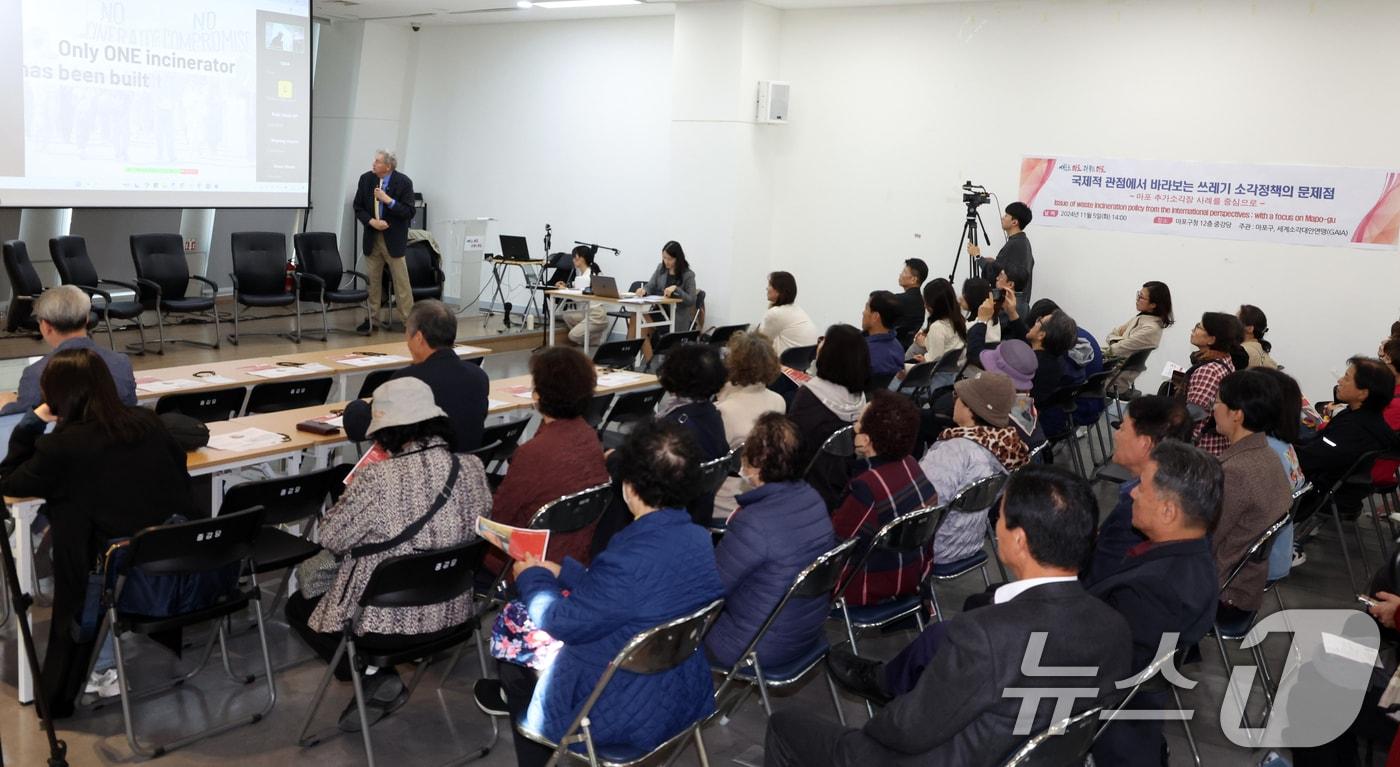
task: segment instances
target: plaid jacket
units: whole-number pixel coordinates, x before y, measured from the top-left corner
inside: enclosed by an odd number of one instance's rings
[[[835,512],[832,521],[837,536],[842,539],[859,538],[854,560],[862,559],[879,529],[899,516],[937,503],[937,492],[912,455],[899,460],[881,463],[877,461],[849,482],[844,499]],[[866,561],[864,570],[855,576],[845,594],[849,605],[857,606],[877,603],[892,597],[914,594],[932,564],[932,545],[916,553],[907,552],[875,551]]]
[[[1207,413],[1211,412],[1218,396],[1220,382],[1228,375],[1236,371],[1233,361],[1227,356],[1223,359],[1210,360],[1193,367],[1189,374],[1189,382],[1186,395],[1187,401],[1204,409]],[[1193,440],[1198,447],[1214,456],[1220,456],[1229,445],[1228,440],[1214,430],[1214,419],[1207,418],[1193,426]]]

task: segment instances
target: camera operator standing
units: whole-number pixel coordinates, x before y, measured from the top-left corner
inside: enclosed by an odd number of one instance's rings
[[[1024,284],[1016,284],[1017,309],[1022,316],[1027,313],[1031,298],[1034,261],[1031,245],[1024,231],[1032,219],[1032,212],[1026,204],[1018,201],[1008,205],[1001,219],[1001,225],[1008,239],[994,259],[982,257],[975,241],[969,242],[968,251],[971,256],[980,259],[982,276],[990,282],[994,281],[999,271],[1009,265],[1025,277]]]

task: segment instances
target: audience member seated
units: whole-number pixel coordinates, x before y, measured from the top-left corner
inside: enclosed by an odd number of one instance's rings
[[[708,531],[693,524],[684,507],[698,480],[699,451],[690,432],[671,422],[653,420],[639,424],[616,454],[619,483],[634,521],[615,536],[588,568],[570,557],[560,564],[528,558],[515,564],[516,585],[533,634],[547,634],[547,642],[561,644],[534,670],[509,662],[499,663],[499,680],[481,679],[473,691],[478,706],[489,713],[509,714],[518,727],[558,741],[593,690],[608,663],[638,633],[697,610],[725,594]],[[688,724],[714,711],[713,684],[704,653],[698,651],[677,668],[653,674],[617,673],[588,716],[593,742],[600,748],[645,751],[659,745]],[[518,765],[545,765],[553,751],[515,733],[515,751]]]
[[[1193,430],[1193,443],[1214,455],[1220,455],[1228,445],[1227,439],[1212,428],[1209,415],[1216,401],[1220,381],[1229,374],[1244,369],[1248,357],[1241,347],[1242,331],[1239,320],[1232,315],[1206,311],[1191,333],[1190,343],[1198,349],[1190,357],[1191,366],[1186,373],[1185,396],[1186,402],[1200,410],[1192,416],[1199,418]]]
[[[953,418],[956,426],[943,431],[918,463],[940,498],[947,502],[968,486],[984,478],[1016,470],[1028,461],[1028,449],[1016,429],[1010,425],[1010,412],[1016,401],[1015,386],[1007,375],[986,372],[956,382]],[[933,553],[936,562],[953,562],[971,556],[982,548],[986,527],[984,515],[976,514],[953,514],[948,516],[937,532]]]
[[[476,518],[490,515],[490,494],[482,465],[475,456],[454,453],[455,431],[445,411],[435,404],[430,386],[417,378],[407,377],[388,381],[376,390],[372,418],[365,432],[391,457],[359,468],[336,504],[322,515],[318,525],[319,539],[326,552],[298,567],[299,591],[290,596],[285,609],[288,623],[325,662],[332,661],[343,631],[377,565],[394,556],[452,547],[475,539]],[[414,643],[461,625],[473,615],[470,594],[449,602],[422,607],[366,608],[358,627],[364,639],[390,647],[399,636],[412,635]],[[371,725],[404,704],[409,693],[393,667],[368,672],[364,693]],[[353,699],[339,717],[342,730],[358,731],[360,723]],[[350,679],[348,663],[342,658],[335,675],[343,681]],[[412,328],[418,302],[408,320]],[[426,518],[427,522],[415,531],[414,524]]]
[[[967,346],[969,359],[975,359],[986,349],[993,348],[1001,341],[1013,339],[1025,340],[1029,322],[1019,311],[1014,284],[1004,270],[998,274],[996,283],[981,303],[975,307],[975,313],[968,327]]]
[[[727,596],[724,610],[705,638],[708,655],[723,666],[732,666],[789,588],[797,574],[836,544],[832,523],[822,498],[802,480],[798,455],[801,439],[795,424],[780,413],[765,413],[757,420],[744,446],[741,474],[751,489],[737,497],[740,508],[730,519],[728,527],[714,554]],[[766,669],[792,662],[809,650],[820,635],[829,610],[829,598],[824,595],[790,602],[773,624],[758,647],[759,663]]]
[[[1392,337],[1382,343],[1378,351],[1378,357],[1390,370],[1393,375],[1397,376],[1397,385],[1392,399],[1383,412],[1383,418],[1392,431],[1400,434],[1400,366],[1400,338]],[[1392,460],[1376,460],[1372,470],[1372,482],[1379,487],[1389,487],[1397,484],[1397,470],[1400,470],[1400,461]]]
[[[1212,548],[1222,588],[1221,599],[1222,622],[1237,620],[1259,609],[1268,572],[1268,562],[1250,562],[1227,588],[1223,588],[1225,579],[1260,535],[1288,512],[1291,504],[1291,487],[1283,467],[1268,441],[1266,432],[1277,426],[1283,393],[1270,376],[1245,370],[1229,374],[1220,382],[1218,400],[1213,409],[1215,429],[1229,441],[1229,447],[1219,456],[1225,479],[1221,515],[1212,535]]]
[[[595,347],[604,341],[608,328],[607,305],[599,303],[589,303],[586,310],[577,308],[561,312],[559,316],[567,327],[569,341],[576,345],[583,345],[585,331],[589,334],[588,342]],[[570,284],[556,282],[554,288],[571,288],[577,290],[590,290],[593,276],[602,274],[602,269],[596,263],[596,249],[585,245],[580,245],[573,248],[572,255],[574,278]]]
[[[1011,379],[1018,393],[1017,401],[1011,412],[1011,421],[1027,444],[1032,449],[1045,441],[1044,430],[1041,425],[1040,418],[1032,393],[1034,381],[1039,368],[1039,361],[1035,352],[1023,340],[1011,339],[1002,342],[993,349],[984,350],[978,358],[983,371],[1005,374]]]
[[[1316,511],[1317,501],[1367,452],[1396,449],[1396,435],[1385,421],[1384,411],[1394,397],[1397,377],[1386,364],[1374,358],[1356,356],[1349,359],[1346,373],[1337,381],[1335,409],[1330,419],[1313,439],[1302,442],[1296,449],[1303,473],[1315,488],[1308,498],[1301,501],[1294,523],[1301,523]],[[1339,493],[1336,499],[1340,514],[1353,517],[1359,512],[1363,494]]]
[[[1278,457],[1289,482],[1291,493],[1298,493],[1308,482],[1302,471],[1295,447],[1300,441],[1302,404],[1302,393],[1295,379],[1278,369],[1261,367],[1252,369],[1272,379],[1280,388],[1279,417],[1276,425],[1267,431],[1268,443]],[[1294,524],[1291,520],[1277,535],[1269,553],[1268,581],[1272,582],[1286,577],[1291,569],[1294,550]]]
[[[1279,367],[1270,355],[1272,344],[1263,338],[1268,330],[1266,315],[1259,307],[1247,304],[1240,306],[1236,315],[1243,327],[1243,340],[1242,345],[1248,356],[1247,368],[1267,367],[1275,369]]]
[[[872,765],[1000,765],[1031,735],[1050,726],[1052,706],[1040,703],[1031,726],[1019,735],[1012,732],[1024,699],[1005,693],[1010,688],[1088,687],[1097,689],[1100,697],[1115,690],[1114,683],[1131,674],[1132,640],[1128,624],[1114,609],[1087,593],[1075,578],[1090,549],[1097,510],[1089,483],[1061,468],[1031,465],[1011,475],[997,521],[998,554],[1014,581],[996,589],[991,603],[927,627],[913,643],[887,664],[859,658],[844,650],[834,648],[828,662],[836,679],[849,690],[888,704],[861,728],[842,728],[795,706],[775,713],[768,726],[765,759],[766,767],[868,767]],[[1032,642],[1040,643],[1039,666],[1089,668],[1086,676],[1028,676],[1023,661]],[[1073,711],[1082,711],[1096,704],[1094,696],[1074,698]]]
[[[979,309],[990,295],[991,283],[979,277],[964,279],[959,297],[959,306],[962,310],[969,330],[972,322],[977,318]],[[1000,328],[994,325],[986,330],[984,339],[986,343],[994,345],[1000,341]]]
[[[797,390],[787,414],[797,425],[803,438],[799,462],[803,468],[812,465],[812,471],[804,477],[821,494],[829,509],[835,508],[843,493],[850,475],[850,461],[839,457],[819,454],[823,445],[832,433],[854,423],[865,408],[870,368],[868,346],[857,329],[849,325],[839,324],[830,327],[819,341],[815,365],[815,375]]]
[[[893,323],[898,319],[899,300],[890,291],[875,291],[870,294],[862,314],[862,328],[869,351],[871,377],[873,386],[883,389],[898,371],[903,370],[904,349],[900,344],[893,330]]]
[[[1219,592],[1209,534],[1220,512],[1223,478],[1220,462],[1205,452],[1173,439],[1153,448],[1140,482],[1132,493],[1132,525],[1146,536],[1147,543],[1132,549],[1118,570],[1103,579],[1086,583],[1089,593],[1105,601],[1126,619],[1133,638],[1132,668],[1135,673],[1147,668],[1161,652],[1171,652],[1175,647],[1161,647],[1165,635],[1176,634],[1176,647],[1193,647],[1212,629]],[[1167,763],[1166,744],[1162,735],[1162,722],[1121,719],[1109,725],[1095,743],[1093,753],[1096,764],[1132,767],[1157,767]],[[1168,709],[1167,691],[1140,691],[1130,706],[1135,711]]]
[[[731,337],[727,345],[727,359],[728,381],[719,394],[715,404],[723,420],[724,432],[732,449],[744,443],[757,419],[763,414],[771,412],[784,413],[787,406],[782,396],[767,387],[781,374],[778,359],[768,338],[758,333],[740,332]],[[740,477],[728,477],[715,498],[714,518],[726,518],[735,508],[735,496],[742,491]]]
[[[855,444],[857,455],[868,461],[868,468],[850,480],[845,496],[831,518],[837,535],[844,539],[859,538],[855,558],[864,556],[879,529],[901,515],[938,504],[938,494],[911,453],[916,443],[919,421],[917,409],[908,398],[886,391],[876,391],[856,426]],[[862,571],[853,578],[845,594],[848,604],[854,606],[875,604],[891,598],[915,593],[932,563],[932,546],[916,553],[878,550],[871,552]]]
[[[1106,363],[1124,361],[1134,353],[1159,348],[1163,330],[1174,323],[1170,289],[1164,282],[1150,281],[1143,284],[1136,294],[1136,314],[1130,320],[1108,332],[1103,353]],[[1125,371],[1119,375],[1115,388],[1118,392],[1131,389],[1141,371]]]
[[[54,351],[37,383],[39,404],[21,418],[10,438],[7,455],[0,469],[0,494],[10,497],[43,497],[53,536],[53,603],[44,664],[37,682],[53,718],[67,718],[73,714],[74,702],[86,683],[96,683],[88,674],[94,641],[78,642],[70,628],[83,611],[89,571],[113,539],[131,536],[143,528],[163,523],[172,515],[192,516],[193,508],[185,454],[151,410],[122,403],[106,361],[93,349],[79,347]],[[115,657],[99,659],[93,677],[114,676]],[[43,435],[47,426],[56,423],[53,434]]]
[[[1042,427],[1048,435],[1058,435],[1067,432],[1070,427],[1068,414],[1060,408],[1046,406],[1062,387],[1075,385],[1075,379],[1067,373],[1068,355],[1077,342],[1077,326],[1074,319],[1061,310],[1057,309],[1036,319],[1027,331],[1026,340],[1035,354],[1037,365],[1030,393],[1036,405]]]
[[[941,277],[924,284],[923,299],[928,315],[928,326],[916,335],[906,354],[906,359],[918,363],[939,361],[947,352],[966,347],[967,328],[965,319],[959,310],[958,299],[950,283]]]
[[[757,332],[771,339],[775,352],[779,355],[791,348],[811,346],[816,345],[818,338],[817,329],[806,312],[794,303],[797,295],[797,285],[793,275],[784,271],[775,271],[768,275],[767,296],[769,307],[758,325]]]
[[[532,397],[541,422],[534,436],[519,445],[510,459],[509,470],[495,493],[490,518],[507,525],[526,527],[541,508],[557,499],[607,482],[609,478],[596,432],[585,420],[597,384],[594,364],[578,350],[568,347],[546,347],[529,358]],[[566,534],[551,534],[547,559],[559,563],[567,555],[587,565],[595,525]],[[510,562],[504,553],[492,547],[486,556],[486,568],[497,574]]]
[[[1124,565],[1129,552],[1147,540],[1133,527],[1133,494],[1150,461],[1150,455],[1156,446],[1167,440],[1188,441],[1193,425],[1184,403],[1174,398],[1161,395],[1148,395],[1132,400],[1128,405],[1114,437],[1113,461],[1126,470],[1131,478],[1120,486],[1116,504],[1104,519],[1095,540],[1093,558],[1080,579],[1087,584],[1100,581]]]
[[[465,453],[478,448],[489,403],[489,379],[479,364],[459,359],[454,348],[457,330],[457,318],[440,300],[415,301],[406,321],[405,336],[413,364],[395,372],[390,380],[409,377],[425,382],[432,391],[437,406],[446,412],[454,432],[454,448]],[[343,419],[346,435],[353,441],[363,441],[368,437],[367,429],[372,420],[372,400],[356,400],[346,404]]]
[[[695,274],[690,267],[682,246],[677,241],[668,241],[662,248],[659,263],[645,285],[638,288],[635,293],[638,297],[650,295],[679,299],[681,303],[672,307],[674,314],[674,326],[677,332],[689,331],[696,321],[698,293]],[[639,328],[644,341],[644,358],[649,361],[652,355],[651,338],[654,333],[658,339],[665,332],[655,327]],[[650,312],[654,319],[662,319],[663,311],[653,308]]]
[[[679,424],[692,433],[700,450],[701,461],[706,461],[721,457],[729,452],[724,420],[713,399],[726,384],[726,370],[718,351],[712,346],[701,344],[684,344],[669,352],[659,372],[659,381],[665,393],[657,407],[656,414],[658,418]]]
[[[898,277],[898,283],[901,291],[897,296],[899,307],[898,317],[892,327],[902,348],[907,349],[914,339],[914,335],[924,326],[925,316],[925,306],[921,289],[928,275],[928,266],[922,259],[913,258],[905,260],[903,268]]]
[[[137,405],[136,386],[131,362],[126,355],[97,345],[87,334],[91,305],[90,297],[75,285],[62,285],[45,290],[34,303],[33,312],[38,322],[41,335],[45,342],[53,351],[26,367],[21,374],[16,399],[0,407],[0,415],[8,415],[32,410],[44,402],[40,387],[43,372],[55,353],[72,349],[89,349],[96,353],[105,364],[113,380],[120,403],[128,405]]]

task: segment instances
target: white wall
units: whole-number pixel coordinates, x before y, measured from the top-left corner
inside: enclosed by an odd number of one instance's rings
[[[498,234],[525,235],[533,256],[541,256],[545,223],[552,224],[554,251],[568,251],[575,239],[621,248],[621,258],[602,251],[598,259],[605,273],[623,282],[648,277],[668,236],[670,98],[672,19],[666,16],[582,21],[427,27],[417,34],[418,52],[415,89],[401,165],[429,201],[429,227],[442,235],[446,220],[490,216],[497,218],[486,252],[499,253]],[[511,300],[523,305],[525,292],[517,290]],[[518,271],[510,279],[520,284]]]
[[[1166,2],[1069,0],[798,11],[783,14],[780,77],[793,83],[792,122],[773,144],[777,155],[773,221],[774,265],[799,275],[799,301],[820,322],[857,322],[865,290],[892,288],[903,257],[928,259],[934,275],[946,276],[964,212],[956,187],[969,178],[1000,193],[1003,206],[1016,194],[1020,157],[1025,153],[1214,161],[1400,167],[1400,148],[1393,140],[1400,104],[1376,90],[1377,78],[1394,68],[1389,53],[1400,22],[1400,4],[1380,0],[1317,2],[1307,0]],[[1242,302],[1258,304],[1269,314],[1274,353],[1313,398],[1330,392],[1331,374],[1352,353],[1374,354],[1400,304],[1389,289],[1400,277],[1395,253],[1043,228],[1029,228],[1037,259],[1036,296],[1054,298],[1099,336],[1132,314],[1135,286],[1152,278],[1172,286],[1179,319],[1150,363],[1159,371],[1168,358],[1185,362],[1189,330],[1204,309],[1232,311]],[[987,207],[983,215],[994,229],[1000,212]]]

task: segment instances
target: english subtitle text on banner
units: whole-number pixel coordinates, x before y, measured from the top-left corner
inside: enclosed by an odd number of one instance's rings
[[[1019,199],[1031,207],[1037,225],[1306,245],[1394,250],[1400,239],[1400,170],[1338,167],[1234,164],[1069,157],[1026,157],[1022,159]]]

